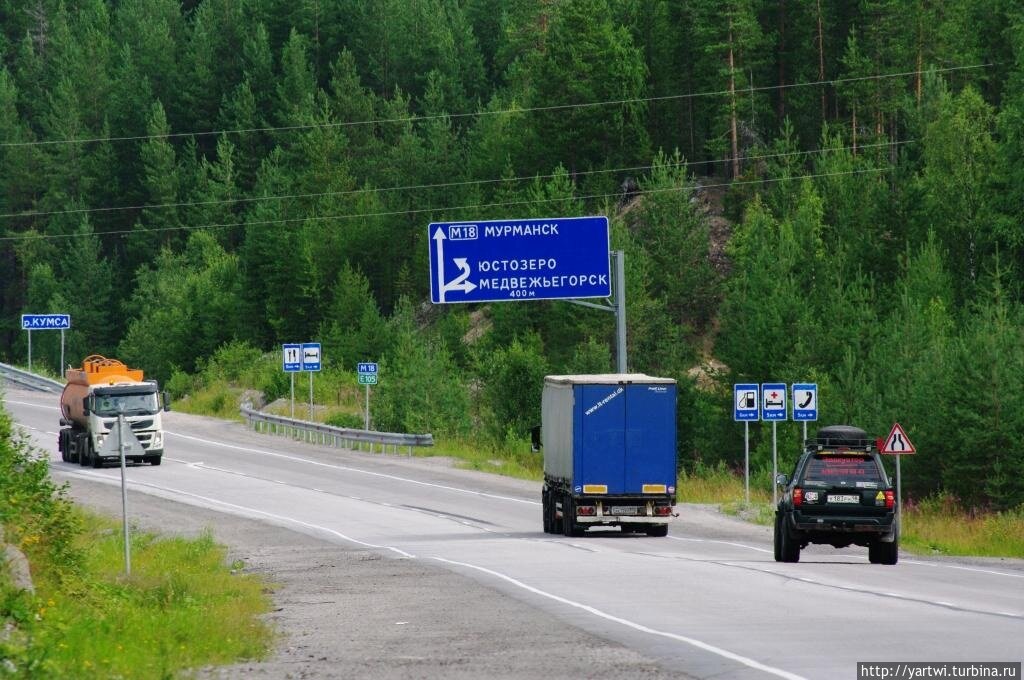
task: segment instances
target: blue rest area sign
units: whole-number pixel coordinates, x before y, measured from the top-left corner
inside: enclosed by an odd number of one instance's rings
[[[784,383],[766,383],[761,385],[761,419],[764,421],[785,421],[787,418],[787,385]]]
[[[751,384],[734,384],[734,421],[758,421],[760,415],[758,403],[759,386],[756,382]]]
[[[282,344],[283,356],[283,368],[284,372],[298,372],[302,370],[302,344]]]
[[[794,383],[792,386],[792,398],[793,402],[792,411],[792,419],[795,421],[817,421],[818,417],[817,408],[817,384],[802,383]]]
[[[321,371],[321,343],[304,343],[302,346],[302,371]]]
[[[69,314],[21,314],[22,330],[63,330],[70,329],[71,325]]]
[[[432,303],[462,303],[521,300],[609,297],[611,293],[609,253],[610,249],[608,218],[604,216],[432,223],[428,227],[431,297]]]

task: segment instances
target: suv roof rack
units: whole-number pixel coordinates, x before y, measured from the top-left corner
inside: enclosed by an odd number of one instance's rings
[[[860,451],[869,452],[876,451],[876,440],[869,437],[865,431],[858,427],[846,425],[834,425],[820,428],[814,438],[805,439],[805,449],[823,451],[827,449],[833,451]]]

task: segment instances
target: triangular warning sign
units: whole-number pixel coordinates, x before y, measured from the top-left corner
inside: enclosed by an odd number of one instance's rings
[[[916,450],[903,429],[898,423],[894,423],[893,427],[885,441],[880,453],[885,454],[914,454]]]

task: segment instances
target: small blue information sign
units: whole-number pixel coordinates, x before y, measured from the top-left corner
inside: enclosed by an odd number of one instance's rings
[[[428,228],[431,299],[433,303],[468,303],[475,302],[606,297],[611,296],[608,217],[603,216],[433,223]]]
[[[301,357],[302,351],[302,344],[282,344],[283,358],[283,368],[284,372],[298,372],[302,370],[302,361]]]
[[[795,421],[817,421],[818,417],[817,390],[817,384],[801,384],[797,383],[792,385],[792,419]]]
[[[321,371],[321,343],[302,343],[302,371]]]
[[[766,383],[761,385],[761,395],[762,399],[761,408],[761,417],[763,421],[785,421],[787,418],[787,387],[785,383]]]
[[[22,330],[63,330],[70,329],[71,325],[69,314],[21,314]]]
[[[378,371],[378,364],[371,362],[362,362],[357,364],[357,372],[360,374],[376,374]]]
[[[734,421],[758,421],[760,413],[758,403],[759,384],[755,383],[750,384],[734,384]]]

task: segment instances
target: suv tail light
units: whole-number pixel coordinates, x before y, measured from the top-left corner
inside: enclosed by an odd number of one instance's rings
[[[799,487],[794,487],[792,494],[793,505],[798,507],[803,504],[803,490]]]
[[[884,492],[885,494],[885,507],[888,509],[892,509],[895,504],[894,491],[891,489],[889,489]]]

